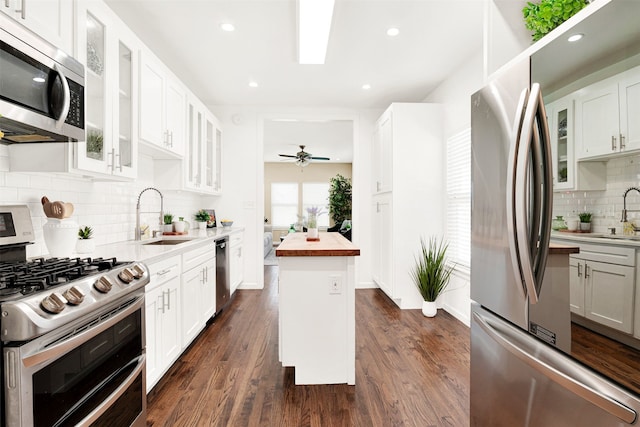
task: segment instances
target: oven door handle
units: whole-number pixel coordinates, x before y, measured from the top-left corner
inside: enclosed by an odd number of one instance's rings
[[[134,370],[120,386],[86,417],[77,424],[77,426],[89,426],[94,422],[102,415],[113,405],[115,401],[121,397],[134,382],[139,375],[143,374],[146,363],[146,355],[143,354],[133,360],[137,360],[137,364]],[[145,383],[143,375],[143,389]],[[143,392],[147,392],[144,389]]]
[[[116,324],[124,318],[140,309],[144,306],[144,293],[135,299],[136,301],[112,317],[94,327],[88,329],[70,338],[36,353],[23,358],[22,362],[25,367],[30,367],[35,366],[43,362],[54,360],[67,353]]]

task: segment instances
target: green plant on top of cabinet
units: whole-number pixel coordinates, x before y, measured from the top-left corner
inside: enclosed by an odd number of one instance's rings
[[[174,159],[181,158],[184,154],[185,121],[186,117],[186,91],[182,86],[151,52],[142,49],[140,56],[140,117],[139,132],[141,143],[141,149],[156,159]]]
[[[617,154],[640,149],[640,123],[635,119],[640,113],[640,66],[624,72],[581,89],[576,100],[576,153],[579,160],[590,159]]]
[[[73,2],[68,0],[5,0],[0,3],[0,10],[15,19],[19,22],[67,53],[71,53],[73,46]]]
[[[75,164],[78,169],[90,171],[105,175],[129,178],[135,178],[137,174],[137,140],[134,130],[136,103],[135,90],[137,83],[135,54],[138,49],[138,40],[104,3],[92,1],[78,1],[77,7],[78,47],[77,57],[86,66],[86,126],[87,140],[77,144]]]

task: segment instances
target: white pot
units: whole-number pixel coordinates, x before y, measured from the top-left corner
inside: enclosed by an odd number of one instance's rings
[[[94,251],[95,249],[95,243],[93,239],[78,239],[76,245],[76,252],[80,254],[85,253],[90,253]]]
[[[583,231],[590,231],[591,227],[591,223],[588,223],[580,222],[580,230]]]
[[[310,238],[314,239],[318,238],[318,229],[316,228],[309,228],[307,231],[307,237]]]
[[[76,243],[78,239],[78,234],[79,226],[75,221],[68,219],[59,219],[49,218],[47,222],[43,226],[43,233],[45,242],[50,256],[59,258],[70,257],[76,247]]]
[[[207,223],[206,221],[202,222],[198,221],[197,224],[199,229],[206,229]]]
[[[427,301],[423,301],[422,308],[422,312],[424,316],[429,317],[434,317],[437,313],[437,307],[436,302]]]
[[[570,218],[566,220],[567,227],[569,231],[574,231],[578,230],[580,223],[579,219],[575,218]]]
[[[164,232],[173,232],[173,224],[164,224],[163,229]]]
[[[186,226],[185,222],[183,221],[177,221],[173,223],[174,230],[179,233],[181,233],[185,232]]]

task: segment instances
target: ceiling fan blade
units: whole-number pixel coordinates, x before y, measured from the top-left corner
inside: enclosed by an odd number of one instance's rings
[[[330,160],[330,158],[326,157],[319,157],[314,156],[310,157],[311,159],[318,160]]]
[[[293,155],[280,154],[278,155],[282,157],[293,158],[297,158],[298,156]]]

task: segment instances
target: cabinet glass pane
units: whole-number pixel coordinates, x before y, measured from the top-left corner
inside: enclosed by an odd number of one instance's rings
[[[202,126],[203,118],[202,113],[198,111],[197,116],[197,146],[196,165],[197,175],[197,183],[199,186],[202,182],[201,171],[203,170],[202,165],[203,167],[203,124]]]
[[[220,129],[216,129],[216,144],[215,165],[216,163],[215,172],[215,182],[214,184],[215,190],[221,190],[221,177],[222,169],[221,165],[222,161],[221,162],[222,142],[222,138]]]
[[[567,109],[563,109],[556,113],[557,126],[556,130],[557,134],[557,146],[556,169],[558,172],[558,183],[566,183],[568,178],[568,153],[567,130]]]
[[[132,115],[132,75],[133,71],[132,64],[132,51],[120,41],[119,46],[119,96],[118,100],[119,104],[119,127],[119,147],[118,152],[120,156],[118,164],[124,167],[132,168],[133,164],[132,153],[133,155],[132,140],[132,125],[131,121]]]
[[[104,135],[105,113],[105,81],[104,77],[105,63],[105,26],[92,15],[88,12],[87,17],[87,73],[86,87],[87,101],[86,116],[87,138],[87,147],[86,149],[87,157],[103,161],[105,160],[105,154],[103,137]]]
[[[206,171],[205,170],[206,187],[213,187],[214,173],[213,169],[214,165],[214,128],[212,123],[207,120],[206,123],[206,161],[205,165]]]
[[[195,126],[196,126],[194,114],[194,106],[189,104],[188,113],[188,139],[189,151],[188,174],[188,181],[191,183],[195,183],[195,167],[196,145],[196,141]]]

